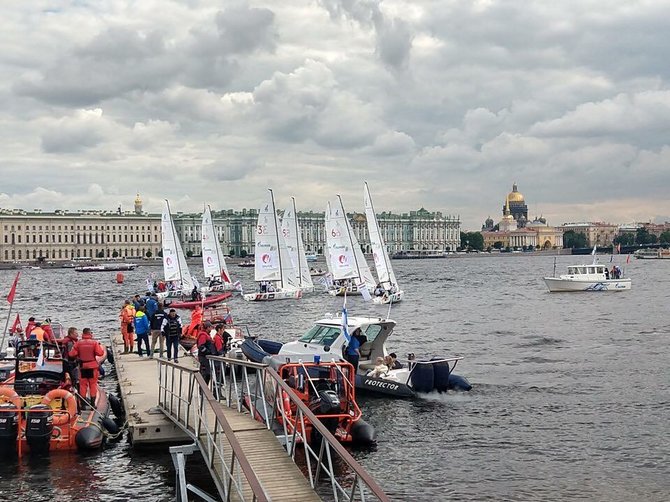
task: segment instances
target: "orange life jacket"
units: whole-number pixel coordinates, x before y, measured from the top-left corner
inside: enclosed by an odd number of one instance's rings
[[[45,339],[45,335],[46,333],[44,329],[39,326],[35,326],[32,330],[30,334],[31,337],[35,337],[38,341],[44,341]]]
[[[91,369],[98,368],[98,363],[95,356],[104,356],[104,349],[100,343],[92,338],[92,334],[83,334],[81,340],[77,341],[74,346],[69,355],[72,357],[77,357],[80,361],[80,365],[82,369]]]

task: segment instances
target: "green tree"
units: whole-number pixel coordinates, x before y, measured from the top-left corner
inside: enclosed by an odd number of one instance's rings
[[[162,258],[163,257],[163,253],[162,249],[158,252],[158,256]]]
[[[235,250],[234,248],[230,248],[229,252],[229,256],[234,257],[235,255]]]
[[[240,252],[240,257],[245,259],[248,254],[246,250],[244,249],[243,248]]]
[[[495,241],[493,245],[493,248],[498,249],[502,249],[504,246],[503,242],[499,241]]]
[[[564,233],[563,238],[563,248],[582,248],[587,247],[587,240],[585,234],[580,232],[576,232],[572,230],[569,230]]]
[[[96,256],[98,257],[96,258],[104,258],[104,251],[99,251]]]
[[[645,227],[641,227],[637,229],[635,239],[635,243],[639,245],[650,243],[650,235],[648,231]]]
[[[193,255],[194,254],[193,251],[189,250],[186,253],[186,257],[191,258]]]
[[[670,231],[665,231],[660,234],[659,242],[662,243],[670,243]]]
[[[655,244],[658,242],[658,237],[654,234],[649,234],[648,241],[648,243]]]
[[[112,257],[115,258],[116,258],[120,255],[119,254],[115,249],[112,253]]]
[[[625,232],[627,233],[622,233],[613,239],[615,244],[620,244],[626,246],[633,245],[635,242],[635,236],[631,233]]]
[[[148,250],[145,255],[146,257],[150,259],[153,255],[152,251],[150,250]]]

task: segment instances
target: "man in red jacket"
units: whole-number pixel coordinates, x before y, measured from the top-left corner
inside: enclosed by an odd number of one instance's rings
[[[96,356],[103,356],[105,353],[105,349],[98,341],[94,339],[90,328],[84,328],[82,332],[82,339],[77,341],[69,354],[70,357],[79,358],[80,372],[79,393],[81,398],[85,400],[90,390],[90,403],[94,408],[97,395],[98,381],[99,365]]]

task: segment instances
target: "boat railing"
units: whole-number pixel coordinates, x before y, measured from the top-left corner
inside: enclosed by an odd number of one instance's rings
[[[258,477],[254,471],[224,414],[220,404],[214,396],[202,376],[197,370],[185,368],[169,361],[158,359],[159,383],[159,406],[164,413],[183,428],[198,443],[202,456],[210,471],[219,492],[224,495],[224,500],[241,500],[268,501],[269,498]],[[251,496],[246,491],[243,479],[251,489]]]
[[[371,500],[388,501],[389,499],[380,486],[351,455],[270,365],[218,356],[208,356],[212,378],[210,383],[215,397],[223,403],[242,412],[245,408],[255,418],[264,422],[267,428],[273,431],[291,459],[300,465],[302,471],[308,478],[311,486],[323,497],[328,491],[333,500],[340,501]],[[323,439],[309,444],[307,431],[309,426]],[[304,457],[296,454],[299,443],[304,447]]]

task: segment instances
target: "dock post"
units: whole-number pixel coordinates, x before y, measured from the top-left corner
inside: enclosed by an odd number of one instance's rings
[[[198,449],[197,445],[194,443],[190,445],[172,446],[169,449],[175,467],[176,475],[176,500],[179,502],[188,502],[187,489],[187,484],[185,470],[185,465],[186,461],[185,456],[193,454]]]

